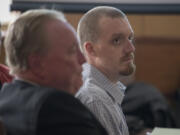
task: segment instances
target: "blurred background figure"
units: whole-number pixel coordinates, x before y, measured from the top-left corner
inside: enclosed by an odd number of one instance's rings
[[[133,74],[129,76],[125,76],[120,79],[121,82],[127,86],[126,91],[125,97],[122,103],[123,112],[124,112],[127,122],[128,128],[129,126],[130,135],[146,135],[146,132],[150,132],[155,127],[169,127],[173,128],[177,127],[174,117],[167,102],[165,98],[160,92],[157,88],[150,84],[142,82],[137,82],[134,80],[135,78],[134,74]]]
[[[180,87],[176,89],[174,93],[169,96],[170,100],[171,108],[173,110],[176,120],[175,118],[177,125],[177,127],[180,128],[180,116],[179,118],[180,110]]]
[[[80,135],[107,135],[105,130],[90,111],[77,99],[73,96],[75,94],[82,84],[81,68],[80,59],[81,57],[78,50],[78,42],[76,33],[73,27],[67,21],[62,13],[58,11],[45,9],[38,9],[36,10],[30,10],[24,13],[9,26],[4,43],[6,54],[6,60],[10,69],[10,73],[14,75],[15,79],[11,83],[3,85],[0,95],[0,115],[8,135],[73,135],[71,134]]]
[[[2,64],[0,64],[0,90],[2,86],[5,82],[11,82],[13,78],[10,74],[9,76],[9,68],[6,66]],[[0,25],[0,50],[2,47],[4,39],[4,36],[1,31],[1,22]],[[1,53],[1,50],[0,51]]]

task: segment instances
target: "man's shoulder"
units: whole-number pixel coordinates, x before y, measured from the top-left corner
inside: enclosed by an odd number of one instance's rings
[[[54,92],[51,92],[46,98],[43,102],[40,108],[40,111],[44,113],[45,111],[45,113],[49,112],[48,115],[52,113],[54,114],[55,112],[58,113],[57,116],[60,115],[60,116],[64,115],[64,116],[68,115],[65,113],[72,113],[72,115],[76,115],[75,114],[80,117],[81,116],[86,113],[90,113],[89,112],[85,106],[76,98],[74,96],[64,92],[58,91]],[[54,115],[50,116],[53,117],[53,116]]]
[[[42,105],[39,112],[38,117],[39,115],[37,122],[37,133],[42,134],[48,134],[49,130],[51,135],[53,133],[66,134],[90,134],[92,131],[92,134],[100,134],[100,132],[104,132],[103,129],[99,123],[89,110],[76,98],[74,96],[67,93],[61,92],[52,92],[46,99]],[[64,129],[57,127],[52,127],[56,122],[59,126],[63,125]],[[47,132],[47,130],[43,128],[46,127],[50,127]]]
[[[83,84],[83,85],[78,92],[77,91],[76,97],[81,100],[82,103],[87,104],[94,102],[102,101],[105,102],[107,101],[104,99],[108,99],[106,97],[107,95],[105,91],[106,90],[104,90],[98,85],[94,83],[85,82],[87,83]]]
[[[54,100],[60,103],[59,104],[63,103],[60,101],[64,101],[74,100],[74,97],[71,95],[65,92],[58,90],[52,88],[35,85],[22,81],[16,80],[11,83],[7,84],[2,88],[0,96],[1,98],[0,100],[6,100],[6,103],[9,104],[21,105],[24,106],[25,104],[29,106],[27,107],[32,109],[37,108],[35,109],[41,108],[42,103],[49,101],[49,102]],[[14,102],[15,101],[17,102]]]
[[[28,128],[29,134],[33,134],[37,131],[37,134],[71,134],[75,133],[79,134],[88,133],[99,132],[104,131],[100,125],[98,125],[96,120],[93,116],[91,112],[77,99],[72,95],[68,93],[50,88],[38,86],[18,81],[19,82],[14,82],[4,86],[4,90],[2,92],[0,101],[7,100],[4,102],[0,102],[0,113],[5,123],[6,127],[8,127],[8,131],[13,133],[15,128],[18,132],[22,133],[26,133]],[[8,109],[8,110],[14,113],[8,114],[3,114],[3,111]],[[87,128],[92,130],[87,131]],[[61,128],[62,125],[65,129]],[[19,124],[16,124],[18,120]],[[9,119],[12,118],[14,119]]]
[[[51,88],[49,88],[37,85],[32,84],[24,81],[18,80],[14,80],[13,82],[3,85],[0,96],[4,95],[2,96],[11,96],[17,98],[15,97],[20,97],[17,95],[21,95],[21,98],[25,97],[25,98],[29,97],[27,98],[31,98],[35,97],[38,98],[38,97],[46,94],[47,93],[51,93],[51,89],[53,93],[53,89]]]
[[[105,132],[101,125],[99,123],[89,110],[77,99],[73,96],[60,93],[52,93],[45,101],[42,105],[39,112],[37,122],[37,134],[45,134],[43,135],[50,134],[68,134],[66,135],[73,134],[88,134],[88,135],[92,134],[96,134],[100,135],[101,134],[105,134]],[[50,127],[48,128],[46,130],[46,127]],[[61,96],[64,95],[64,97]]]
[[[42,113],[40,112],[45,112],[45,114],[47,114],[52,113],[49,115],[45,115],[47,116],[55,119],[54,112],[58,114],[62,111],[61,115],[66,113],[69,108],[72,108],[71,112],[73,112],[73,109],[78,107],[71,104],[78,104],[73,96],[67,93],[56,90],[52,88],[50,88],[34,85],[26,82],[20,81],[12,81],[14,82],[5,85],[1,91],[0,98],[0,114],[3,119],[4,122],[9,131],[10,132],[14,132],[13,130],[15,129],[23,133],[27,132],[26,129],[29,129],[32,134],[34,133],[38,120],[38,119]],[[8,113],[2,113],[6,110],[9,110],[10,114]],[[31,129],[27,126],[31,125]],[[42,117],[46,120],[47,117]],[[17,122],[18,120],[19,124],[17,126]]]

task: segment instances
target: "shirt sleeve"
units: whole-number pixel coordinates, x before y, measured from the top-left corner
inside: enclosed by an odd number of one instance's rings
[[[107,131],[109,135],[122,135],[122,132],[120,130],[120,126],[117,121],[116,115],[112,114],[117,110],[111,110],[113,109],[107,106],[109,105],[103,102],[98,100],[99,101],[93,101],[87,104],[87,106],[94,114],[97,118]]]

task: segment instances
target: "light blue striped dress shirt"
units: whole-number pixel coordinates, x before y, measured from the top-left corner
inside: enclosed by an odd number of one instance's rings
[[[128,128],[125,119],[124,115],[120,106],[124,96],[125,87],[122,83],[118,82],[119,83],[114,84],[105,76],[97,69],[91,65],[90,65],[86,63],[84,64],[83,65],[83,85],[80,89],[76,95],[76,97],[80,99],[82,103],[90,109],[105,128],[109,134],[110,135],[129,135]]]

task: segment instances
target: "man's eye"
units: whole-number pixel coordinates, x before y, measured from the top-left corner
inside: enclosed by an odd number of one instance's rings
[[[134,37],[129,37],[129,41],[130,40],[133,45],[134,43]]]
[[[113,44],[115,45],[119,45],[121,43],[121,39],[119,38],[117,38],[113,40]]]

